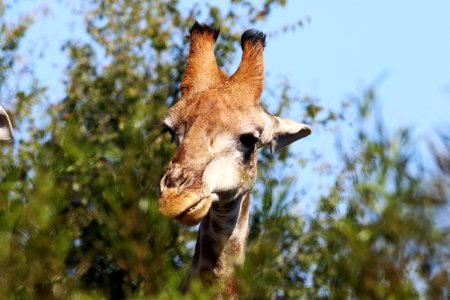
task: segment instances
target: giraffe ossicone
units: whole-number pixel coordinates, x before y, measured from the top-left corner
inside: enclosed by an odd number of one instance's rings
[[[224,293],[230,297],[236,296],[236,291],[232,282],[233,264],[242,262],[248,233],[249,193],[256,179],[257,163],[257,149],[268,145],[273,152],[311,133],[311,128],[307,125],[284,119],[271,115],[259,104],[264,82],[264,66],[263,55],[265,44],[265,33],[252,29],[245,31],[241,37],[242,57],[239,67],[233,75],[229,76],[218,67],[214,53],[214,47],[219,31],[206,25],[195,22],[190,31],[190,48],[186,66],[186,71],[181,84],[181,99],[168,112],[163,122],[164,130],[169,132],[177,146],[176,151],[160,184],[159,213],[188,225],[194,225],[201,222],[190,276],[200,276],[213,283],[222,279],[227,282]]]

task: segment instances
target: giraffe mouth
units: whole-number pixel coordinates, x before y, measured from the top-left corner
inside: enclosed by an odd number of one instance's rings
[[[209,190],[201,189],[186,191],[180,194],[178,192],[176,188],[165,189],[161,195],[158,202],[159,206],[158,210],[163,215],[170,218],[175,219],[181,223],[191,226],[195,225],[201,221],[201,220],[208,212],[212,202],[216,198],[215,194],[211,194]]]
[[[189,225],[194,225],[200,222],[203,218],[208,212],[211,205],[212,201],[211,197],[205,197],[200,199],[195,203],[190,206],[182,212],[177,216],[176,217],[177,220],[184,224]]]

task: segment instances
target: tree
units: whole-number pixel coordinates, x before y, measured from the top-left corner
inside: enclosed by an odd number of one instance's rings
[[[167,137],[161,135],[159,125],[168,106],[177,101],[187,50],[186,32],[197,16],[219,28],[224,39],[219,40],[216,50],[220,65],[226,68],[236,56],[239,27],[264,22],[274,8],[286,1],[265,1],[261,6],[247,1],[230,1],[233,5],[226,9],[208,5],[194,5],[187,11],[181,11],[178,1],[91,0],[80,12],[86,17],[86,29],[92,39],[87,42],[68,40],[64,48],[70,59],[64,98],[48,108],[49,120],[45,122],[33,119],[32,108],[42,106],[45,89],[36,82],[26,88],[9,89],[15,95],[12,110],[17,128],[26,128],[28,134],[13,144],[1,145],[3,154],[0,166],[0,192],[3,197],[0,214],[0,294],[5,298],[43,299],[60,298],[180,298],[179,289],[191,260],[195,235],[191,230],[159,216],[156,206],[159,180],[174,149]],[[416,298],[420,292],[427,293],[433,298],[445,297],[449,291],[448,258],[448,231],[433,224],[434,211],[448,202],[448,193],[442,181],[450,175],[444,168],[434,177],[423,180],[421,173],[410,173],[415,164],[408,129],[389,136],[380,122],[368,127],[366,120],[376,98],[370,90],[363,100],[353,102],[363,125],[356,129],[354,151],[344,150],[342,172],[335,180],[335,186],[318,199],[316,215],[307,220],[289,211],[294,195],[290,175],[278,180],[277,170],[288,164],[297,163],[288,150],[280,153],[281,163],[274,161],[268,152],[261,152],[261,185],[254,191],[257,203],[253,208],[248,254],[245,266],[238,271],[240,292],[244,298]],[[0,17],[2,23],[0,45],[0,84],[15,76],[13,67],[20,40],[32,22],[32,18],[23,19],[17,27],[9,25],[4,18],[7,8],[3,4]],[[335,122],[337,114],[326,110],[310,99],[295,100],[295,92],[287,86],[276,88],[269,86],[280,99],[279,110],[294,105],[307,112],[305,118],[318,123]],[[207,298],[207,291],[195,282],[186,298]],[[418,291],[418,281],[425,282],[426,290]]]

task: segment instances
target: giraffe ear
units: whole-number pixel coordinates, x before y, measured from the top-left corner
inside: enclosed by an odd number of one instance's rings
[[[0,106],[0,141],[5,141],[13,139],[13,132],[10,120],[5,110]]]
[[[270,116],[270,118],[266,119],[269,124],[266,124],[264,132],[262,136],[261,141],[262,146],[265,145],[269,145],[272,153],[294,142],[311,134],[311,127],[305,124],[296,122],[288,119],[283,119],[276,116]]]

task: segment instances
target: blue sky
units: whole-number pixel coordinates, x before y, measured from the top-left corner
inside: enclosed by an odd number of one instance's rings
[[[421,135],[428,132],[444,121],[449,121],[450,111],[450,1],[439,0],[425,1],[364,1],[352,0],[330,1],[291,1],[286,10],[277,10],[268,27],[278,27],[285,22],[290,23],[303,16],[309,16],[311,21],[295,33],[281,36],[271,41],[267,49],[266,63],[268,70],[277,71],[286,75],[306,94],[311,93],[321,99],[323,104],[332,107],[338,102],[371,83],[380,75],[385,78],[377,88],[387,123],[393,127],[413,125]]]

